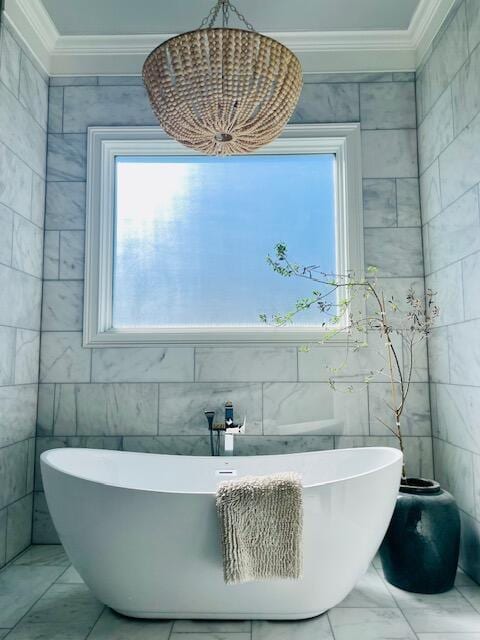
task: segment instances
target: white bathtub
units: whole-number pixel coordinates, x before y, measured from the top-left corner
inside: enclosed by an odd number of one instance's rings
[[[223,458],[162,455],[82,449],[59,449],[46,451],[41,456],[41,467],[48,505],[60,538],[73,564],[87,584],[103,603],[128,616],[146,618],[297,619],[316,616],[340,602],[367,569],[382,540],[392,514],[400,480],[402,456],[397,450],[386,448],[353,449],[281,455]],[[280,471],[296,471],[302,475],[304,487],[304,577],[299,581],[282,580],[225,586],[223,579],[222,560],[215,506],[216,485],[225,478],[218,471],[232,470],[239,476],[250,474],[262,475]]]

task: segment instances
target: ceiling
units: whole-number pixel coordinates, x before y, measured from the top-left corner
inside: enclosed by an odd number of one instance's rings
[[[214,4],[215,0],[111,0],[42,0],[60,35],[124,35],[162,33],[172,34],[190,30],[196,27]],[[274,32],[301,31],[404,30],[408,28],[420,0],[234,0],[234,4],[259,31]]]
[[[299,57],[305,75],[320,73],[414,71],[427,52],[432,41],[456,0],[232,0],[257,30],[279,40]],[[172,34],[195,29],[214,4],[215,0],[4,0],[4,17],[48,75],[138,75],[149,52]],[[232,20],[231,26],[237,25],[238,21]]]

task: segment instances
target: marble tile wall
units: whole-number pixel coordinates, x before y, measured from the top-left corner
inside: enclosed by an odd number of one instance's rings
[[[479,345],[480,309],[479,299],[480,232],[480,3],[476,0],[464,0],[457,3],[417,75],[417,100],[420,178],[426,285],[438,292],[438,303],[441,307],[440,318],[429,345],[435,473],[438,480],[453,493],[461,509],[463,529],[461,563],[465,570],[480,581],[480,476],[480,426],[476,409],[480,402],[480,349]]]
[[[43,229],[46,161],[48,81],[43,77],[7,28],[3,25],[0,29],[0,568],[31,543],[34,459],[38,385],[43,249]]]
[[[233,347],[169,347],[83,349],[81,345],[85,208],[85,163],[87,126],[96,125],[156,125],[140,78],[130,77],[51,78],[49,100],[43,306],[35,488],[34,541],[51,542],[56,540],[45,503],[38,467],[39,452],[52,447],[88,446],[139,451],[208,454],[209,446],[203,411],[207,408],[221,412],[224,401],[233,400],[237,417],[247,416],[248,434],[236,440],[236,452],[244,454],[298,451],[348,446],[395,444],[377,418],[386,418],[384,401],[387,391],[383,382],[366,389],[361,374],[374,367],[383,346],[374,344],[350,358],[342,373],[346,382],[337,393],[329,387],[330,369],[346,359],[342,347],[319,347],[305,353],[295,346]],[[411,285],[421,294],[424,288],[417,155],[414,74],[320,74],[308,77],[293,122],[362,122],[366,261],[379,267],[386,290],[403,296]],[[410,472],[433,475],[426,350],[420,352],[413,390],[405,425]],[[354,390],[346,392],[347,380]]]

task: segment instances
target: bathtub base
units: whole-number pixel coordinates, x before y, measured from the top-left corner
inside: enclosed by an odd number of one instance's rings
[[[186,612],[128,611],[113,609],[119,614],[126,617],[140,619],[165,619],[172,620],[176,619],[203,620],[203,619],[210,620],[277,620],[301,620],[314,618],[326,613],[327,609],[320,611],[281,614],[277,613],[268,613],[255,611],[242,613],[216,612]]]

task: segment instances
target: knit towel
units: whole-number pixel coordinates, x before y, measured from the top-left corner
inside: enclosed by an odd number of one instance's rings
[[[235,481],[223,482],[218,486],[216,502],[221,531],[223,551],[224,580],[228,584],[277,579],[299,579],[302,574],[302,543],[303,511],[302,488],[300,475],[293,473],[280,473],[267,476],[247,476]]]

